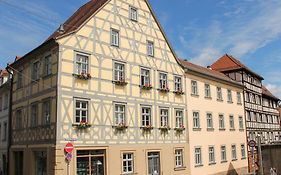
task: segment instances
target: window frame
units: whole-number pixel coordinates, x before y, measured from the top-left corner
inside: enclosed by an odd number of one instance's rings
[[[90,121],[90,102],[92,102],[88,99],[78,98],[74,98],[74,124],[80,124],[80,122],[88,122]],[[83,116],[86,118],[85,121],[83,119],[82,112],[85,111],[86,111],[86,116]],[[86,108],[81,108],[81,106],[83,107],[82,103],[85,102],[86,102]],[[77,116],[77,110],[81,111],[80,112],[80,114],[81,115]],[[77,102],[80,102],[80,106],[78,109],[77,106]],[[79,117],[79,122],[77,122],[77,117]]]
[[[118,61],[114,61],[113,66],[113,80],[116,81],[124,81],[125,83],[126,79],[126,63]],[[119,68],[118,70],[116,66],[119,65],[123,67],[123,70]]]
[[[214,127],[213,120],[213,116],[211,112],[207,112],[206,114],[207,124],[207,129],[213,129]],[[209,124],[209,119],[211,122]],[[208,125],[211,124],[211,126]],[[209,117],[210,117],[211,118],[209,118]]]
[[[121,166],[122,164],[122,168],[121,171],[122,169],[122,174],[133,174],[135,170],[134,163],[135,165],[135,159],[134,161],[135,155],[134,157],[134,152],[122,152],[121,159],[122,161]],[[131,162],[131,166],[132,170],[130,171],[124,171],[124,162],[126,162],[126,170],[130,169],[129,168],[129,162]],[[131,158],[126,157],[124,160],[124,156],[125,154],[127,155],[131,155]]]
[[[245,144],[241,144],[240,146],[241,150],[241,159],[245,159],[246,157],[246,149]]]
[[[141,127],[143,127],[152,126],[152,107],[150,106],[145,105],[141,105],[141,112],[140,110],[141,114]],[[149,109],[149,113],[143,113],[143,109]],[[145,115],[145,118],[146,116],[145,120],[143,120]],[[147,123],[148,121],[148,125]],[[145,126],[144,124],[145,122]]]
[[[126,103],[125,103],[118,102],[114,103],[114,126],[122,125],[126,125]],[[116,106],[123,107],[123,115],[122,118],[124,118],[120,120],[118,115],[116,114],[122,113],[122,111],[116,111],[116,107],[118,107]]]
[[[204,86],[205,94],[205,98],[212,98],[211,95],[211,88],[210,84],[205,83]]]
[[[182,109],[175,109],[175,117],[176,121],[175,124],[176,128],[184,127],[184,110]],[[177,115],[177,112],[180,112],[182,115],[181,116]]]
[[[227,152],[226,148],[227,150],[226,145],[221,145],[220,149],[221,147],[221,160],[222,164],[223,162],[227,162]],[[223,150],[223,148],[224,148],[224,149]],[[224,151],[224,152],[223,153],[223,151]]]
[[[147,85],[151,85],[151,72],[149,68],[140,67],[140,86],[142,87]],[[143,71],[147,71],[148,73],[148,75],[143,74]]]
[[[22,118],[23,114],[23,110],[24,109],[20,108],[16,110],[15,113],[15,129],[17,130],[18,129],[22,129],[23,127],[23,123],[21,122],[23,122]]]
[[[197,81],[193,80],[191,80],[191,95],[199,96],[198,95],[198,85]]]
[[[80,74],[85,73],[83,74],[89,74],[90,72],[90,55],[85,53],[77,52],[75,54],[75,64],[74,71],[76,74]],[[81,61],[81,58],[85,58],[85,62]],[[84,70],[83,67],[84,65],[86,69],[84,73],[83,71]],[[80,60],[78,60],[78,59],[80,55]]]
[[[199,111],[194,111],[192,112],[193,120],[193,129],[200,129],[200,115]],[[193,115],[195,114],[199,114],[197,116]],[[196,123],[197,123],[197,127],[196,124]],[[194,122],[196,121],[198,122]]]
[[[217,100],[222,101],[223,101],[222,88],[221,87],[217,87]]]
[[[184,149],[182,148],[175,148],[174,154],[175,158],[175,168],[183,168],[184,166]]]
[[[219,130],[225,130],[225,118],[224,118],[224,114],[219,114]],[[221,123],[221,121],[223,122]],[[221,120],[222,117],[222,120]],[[221,125],[222,124],[222,125]]]
[[[160,127],[168,127],[169,125],[169,108],[167,108],[161,107],[159,113],[160,111]],[[167,114],[163,114],[162,111],[166,113]]]
[[[120,46],[120,31],[116,29],[112,28],[110,30],[110,42],[111,46],[118,47]]]
[[[229,103],[233,103],[232,92],[230,89],[227,89],[227,102]]]
[[[195,159],[195,166],[202,166],[203,165],[202,162],[203,162],[202,159],[202,148],[200,147],[195,147],[194,151]],[[199,152],[196,152],[196,150],[199,150]],[[198,163],[197,161],[198,159]]]
[[[174,78],[174,88],[175,92],[178,92],[183,91],[182,77],[177,75],[175,75]]]
[[[164,72],[159,72],[159,89],[165,89],[169,88],[168,85],[168,74]]]
[[[30,127],[37,127],[38,125],[38,114],[39,110],[38,109],[39,107],[38,102],[35,102],[31,104],[30,109],[30,116],[31,116],[30,121],[31,123],[30,122]]]
[[[234,115],[229,115],[229,122],[230,130],[235,130],[235,122]]]
[[[211,164],[215,164],[216,163],[215,154],[215,146],[212,145],[208,147],[209,162],[209,166]],[[211,153],[210,149],[211,147],[212,151]],[[211,160],[212,159],[214,160]]]
[[[49,98],[42,101],[42,125],[50,125],[51,123],[52,107],[51,103],[52,104],[51,100],[52,102],[51,98]],[[49,115],[47,118],[47,114]],[[48,108],[45,107],[47,106]],[[46,119],[49,118],[48,120]],[[48,112],[50,113],[47,113]]]
[[[231,146],[231,151],[232,161],[238,160],[237,159],[237,151],[236,146],[237,145],[233,144]]]
[[[48,55],[44,57],[44,76],[47,76],[52,74],[52,55]]]
[[[147,55],[151,57],[154,57],[155,53],[155,46],[153,41],[147,40]]]
[[[238,105],[242,104],[242,97],[240,92],[237,92],[237,104],[240,104]]]
[[[32,71],[31,76],[33,81],[39,80],[40,78],[40,60],[37,60],[32,63],[32,66],[31,73]],[[37,65],[36,67],[34,66]]]
[[[130,6],[129,7],[129,16],[130,20],[134,21],[135,22],[139,21],[138,20],[138,9],[136,7]],[[133,13],[133,12],[135,12],[134,16]]]
[[[244,130],[244,123],[243,116],[239,116],[239,128],[240,130]],[[241,121],[241,119],[242,119],[242,120]]]

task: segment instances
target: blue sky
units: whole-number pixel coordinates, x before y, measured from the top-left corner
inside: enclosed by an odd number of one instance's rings
[[[237,0],[233,1],[229,0],[179,0],[175,1],[167,0],[150,0],[153,8],[177,54],[182,58],[186,58],[192,62],[204,66],[208,65],[227,52],[238,58],[244,63],[265,78],[264,84],[281,99],[281,0]],[[62,23],[78,8],[88,0],[85,0],[4,0],[0,0],[0,47],[1,59],[0,66],[3,67],[14,59],[15,55],[23,55],[30,51],[41,43]]]

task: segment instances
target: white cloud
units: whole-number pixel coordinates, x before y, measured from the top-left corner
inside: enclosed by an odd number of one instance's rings
[[[222,21],[221,18],[212,21],[205,29],[200,24],[199,27],[191,23],[187,24],[192,26],[185,27],[185,33],[181,35],[179,39],[183,47],[181,48],[186,52],[191,52],[193,56],[192,61],[205,66],[211,63],[226,52],[229,52],[237,57],[242,57],[247,54],[252,53],[277,39],[281,37],[281,23],[280,19],[281,13],[281,1],[246,1],[242,9],[241,4],[237,3],[237,10],[233,9],[230,13],[226,7],[227,13]],[[223,2],[223,6],[225,6],[227,2]]]
[[[279,85],[273,84],[265,84],[266,88],[270,90],[272,94],[273,94],[279,98],[280,100],[281,98],[281,85],[277,86]]]

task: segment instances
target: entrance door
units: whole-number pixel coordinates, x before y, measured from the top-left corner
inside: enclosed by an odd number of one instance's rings
[[[151,175],[160,175],[160,153],[158,152],[149,152],[148,155],[148,174]]]
[[[103,150],[80,150],[82,151],[77,151],[77,175],[106,175],[105,170],[105,151]]]

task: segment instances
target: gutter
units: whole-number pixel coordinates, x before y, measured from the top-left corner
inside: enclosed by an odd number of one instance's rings
[[[7,144],[8,150],[7,155],[8,153],[7,158],[7,174],[10,174],[10,156],[11,158],[10,154],[11,144],[12,128],[12,105],[13,97],[12,99],[13,91],[13,81],[14,77],[12,72],[9,70],[9,66],[8,64],[6,69],[7,71],[11,76],[12,77],[8,80],[10,84],[10,92],[9,107],[8,124],[8,136],[7,140],[8,138]]]

